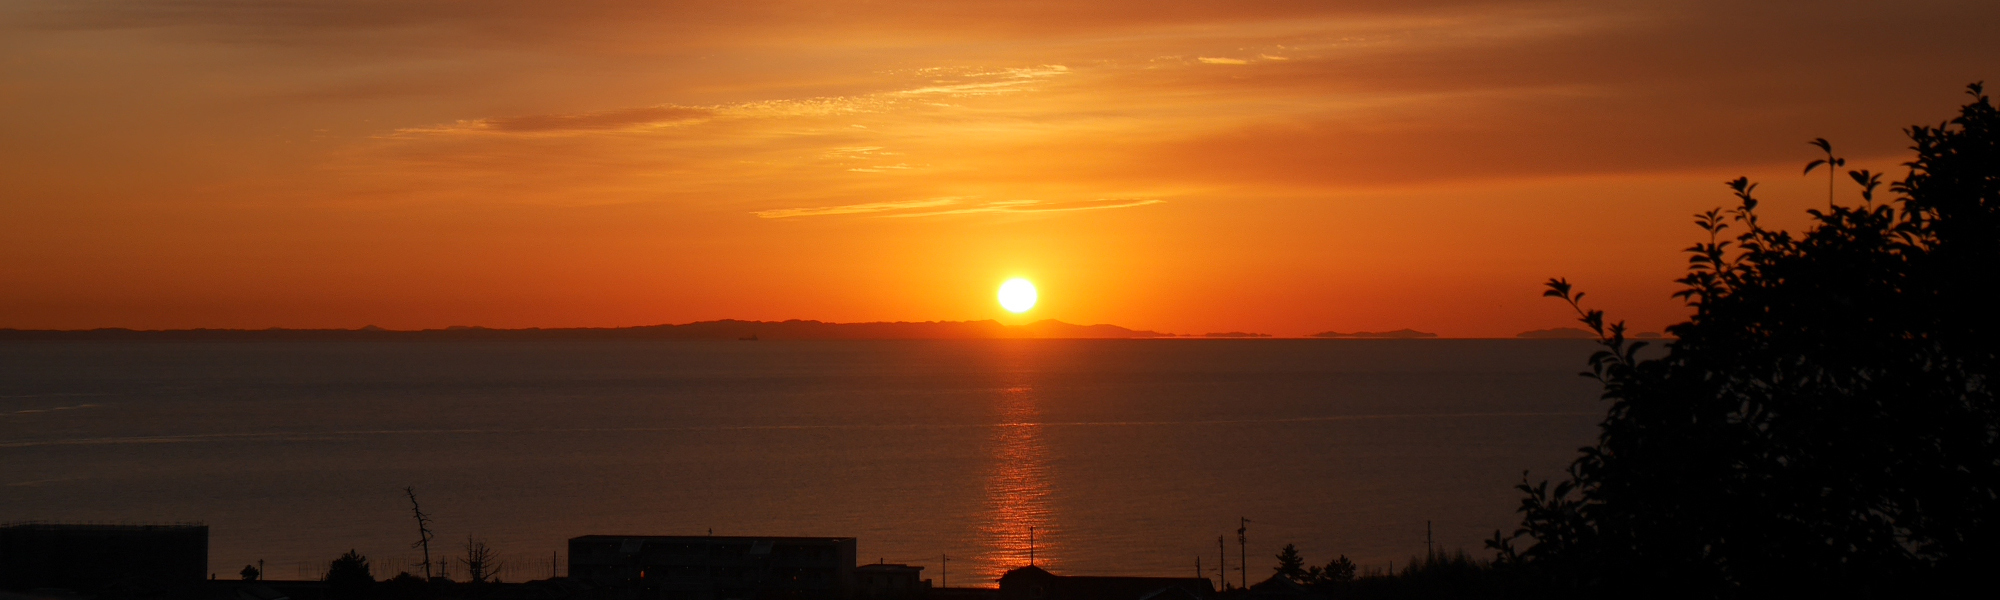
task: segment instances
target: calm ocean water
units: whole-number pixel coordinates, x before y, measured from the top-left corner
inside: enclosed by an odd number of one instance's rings
[[[1192,575],[1197,556],[1213,576],[1222,535],[1235,568],[1238,518],[1247,516],[1251,581],[1268,576],[1277,549],[1290,541],[1316,564],[1339,552],[1378,569],[1424,551],[1426,519],[1441,547],[1474,550],[1496,529],[1513,529],[1521,472],[1553,477],[1592,438],[1602,410],[1594,383],[1576,376],[1592,348],[1586,342],[1493,340],[998,340],[990,341],[622,341],[445,343],[0,343],[0,521],[204,522],[211,526],[210,569],[226,577],[262,558],[272,578],[317,577],[326,561],[351,548],[370,557],[379,576],[414,567],[416,530],[402,489],[415,486],[446,553],[476,535],[503,552],[508,580],[542,578],[567,538],[583,534],[854,535],[864,559],[923,565],[933,580],[946,554],[951,585],[977,585],[1027,560],[1029,527],[1035,530],[1037,560],[1058,573]]]

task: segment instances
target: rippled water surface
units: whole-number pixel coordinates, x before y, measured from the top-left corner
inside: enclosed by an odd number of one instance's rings
[[[1031,527],[1037,562],[1059,573],[1193,575],[1197,556],[1213,577],[1219,536],[1228,536],[1227,561],[1238,566],[1237,519],[1247,516],[1251,581],[1268,576],[1276,549],[1291,541],[1317,564],[1339,552],[1376,568],[1423,552],[1427,519],[1440,546],[1475,551],[1496,528],[1512,529],[1522,471],[1550,477],[1593,437],[1601,410],[1593,383],[1576,376],[1591,346],[1573,341],[1459,340],[999,340],[991,341],[223,343],[0,343],[0,521],[205,522],[211,526],[211,570],[226,575],[263,558],[272,577],[316,577],[325,561],[351,548],[370,556],[379,576],[414,567],[416,529],[402,488],[414,485],[446,549],[476,535],[502,551],[510,580],[547,577],[567,538],[588,533],[857,536],[863,558],[922,565],[933,580],[945,554],[952,586],[978,584],[1027,559]]]

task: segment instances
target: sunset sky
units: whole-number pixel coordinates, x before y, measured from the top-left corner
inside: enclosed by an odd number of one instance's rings
[[[1564,305],[1538,296],[1545,278],[1567,276],[1614,316],[1654,332],[1686,312],[1670,295],[1697,233],[1688,215],[1731,200],[1722,182],[1743,174],[1761,181],[1769,220],[1792,228],[1825,199],[1826,179],[1799,174],[1822,136],[1855,167],[1902,174],[1904,126],[1947,119],[1972,80],[2000,81],[2000,2],[1285,2],[1225,1],[784,2],[11,0],[0,6],[0,328],[625,326],[721,319],[1068,321],[1177,332],[1250,331],[1278,334],[1411,328],[1457,337],[1496,336],[1571,324]],[[1012,276],[1034,281],[1041,301],[1024,316],[1006,314],[993,295]]]

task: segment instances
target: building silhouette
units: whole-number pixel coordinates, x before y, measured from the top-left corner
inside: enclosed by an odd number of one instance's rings
[[[810,599],[843,599],[851,596],[855,588],[856,539],[849,537],[629,536],[589,535],[569,539],[569,577],[609,587],[635,587],[657,593],[659,598],[693,600],[770,597]]]
[[[1216,596],[1212,581],[1206,578],[1187,577],[1060,576],[1035,566],[1025,566],[1008,571],[999,579],[999,599],[1004,600],[1208,600]]]
[[[931,589],[931,581],[921,578],[922,566],[890,563],[877,563],[857,566],[854,573],[854,588],[862,598],[873,600],[913,599],[921,597]]]
[[[200,585],[207,577],[209,531],[207,525],[117,525],[22,523],[0,526],[0,589],[19,590],[57,588],[81,591],[122,590],[128,592],[165,591]]]

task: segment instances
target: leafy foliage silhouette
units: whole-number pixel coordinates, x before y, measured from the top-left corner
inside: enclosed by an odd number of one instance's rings
[[[367,558],[351,549],[330,563],[324,579],[327,585],[327,596],[334,598],[357,598],[364,597],[375,582]]]
[[[1610,405],[1596,445],[1583,448],[1562,481],[1520,484],[1522,526],[1487,542],[1503,564],[1561,596],[1732,597],[1809,593],[1842,597],[1902,596],[1983,581],[2000,548],[2000,410],[1995,401],[1997,278],[2000,261],[2000,119],[1980,84],[1972,84],[1969,101],[1950,122],[1906,129],[1916,155],[1905,178],[1889,185],[1896,198],[1878,206],[1873,200],[1882,175],[1860,170],[1848,172],[1861,189],[1862,204],[1810,210],[1811,227],[1799,236],[1760,225],[1754,184],[1743,178],[1728,182],[1739,206],[1696,215],[1709,240],[1689,248],[1689,267],[1677,294],[1694,310],[1689,320],[1668,328],[1675,338],[1660,358],[1641,360],[1622,322],[1608,324],[1565,279],[1551,279],[1545,295],[1566,301],[1600,340],[1586,376],[1599,380]],[[1844,166],[1823,138],[1812,143],[1827,154],[1806,168]]]

